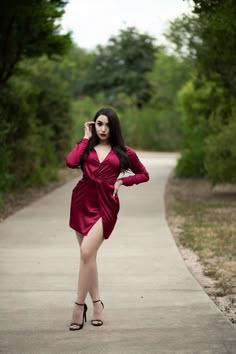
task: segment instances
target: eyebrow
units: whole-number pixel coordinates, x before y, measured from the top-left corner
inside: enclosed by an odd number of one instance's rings
[[[100,123],[109,124],[109,122],[105,122],[105,123],[102,121],[98,119],[97,122]]]

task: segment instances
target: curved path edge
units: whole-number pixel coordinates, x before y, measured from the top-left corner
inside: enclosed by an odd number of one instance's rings
[[[140,157],[150,173],[150,182],[132,187],[122,187],[120,191],[121,208],[116,228],[109,240],[104,242],[98,258],[102,299],[105,305],[104,316],[104,326],[97,328],[87,323],[82,331],[70,332],[68,328],[75,295],[79,260],[79,249],[73,232],[68,226],[70,195],[76,181],[72,181],[17,212],[0,224],[0,352],[6,354],[10,353],[45,354],[53,353],[86,354],[98,353],[103,354],[153,354],[234,354],[236,346],[236,332],[232,325],[206,294],[187,268],[174,241],[165,218],[164,191],[168,175],[175,165],[177,155],[169,153],[139,153]],[[92,305],[88,298],[89,314],[90,321]]]

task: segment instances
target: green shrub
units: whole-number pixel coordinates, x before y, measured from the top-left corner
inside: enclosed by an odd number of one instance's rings
[[[209,81],[202,81],[198,79],[193,79],[186,83],[180,91],[178,96],[179,100],[179,110],[182,115],[181,122],[183,153],[177,164],[176,171],[179,176],[202,176],[206,175],[205,161],[206,147],[206,138],[215,128],[213,119],[213,124],[210,118],[211,116],[213,117],[221,104],[222,98],[222,90],[217,84],[217,82]]]
[[[176,175],[180,177],[201,177],[205,175],[206,173],[203,163],[205,161],[202,161],[204,154],[203,149],[198,146],[195,149],[191,150],[184,150],[181,155],[181,156],[177,162],[176,171]]]
[[[222,129],[220,133],[208,136],[206,140],[206,156],[205,165],[208,177],[211,179],[214,184],[217,183],[227,182],[236,183],[236,116],[234,116],[229,124],[225,126],[222,126]]]
[[[160,109],[156,106],[144,106],[142,110],[139,110],[135,107],[128,107],[125,111],[121,110],[119,113],[124,133],[127,143],[135,148],[152,151],[175,151],[180,147],[178,126],[176,118],[173,110],[164,109]]]
[[[60,78],[56,77],[56,73],[52,70],[54,64],[44,58],[36,60],[23,62],[19,67],[19,70],[16,75],[12,76],[7,85],[1,92],[0,101],[0,137],[1,141],[0,150],[1,155],[0,168],[0,184],[1,200],[4,200],[4,193],[14,189],[22,189],[30,186],[46,184],[49,181],[56,179],[59,166],[64,166],[64,159],[66,154],[71,146],[71,137],[73,129],[70,107],[71,102],[69,97],[65,94],[64,86],[60,82]]]

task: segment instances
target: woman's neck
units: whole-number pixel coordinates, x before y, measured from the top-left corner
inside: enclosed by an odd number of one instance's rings
[[[111,146],[110,142],[108,141],[100,141],[99,140],[98,145],[107,146]]]

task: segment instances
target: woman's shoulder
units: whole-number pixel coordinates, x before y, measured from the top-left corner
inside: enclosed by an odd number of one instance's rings
[[[127,145],[125,145],[126,150],[129,158],[132,158],[137,156],[137,155],[134,149]]]
[[[126,145],[125,146],[126,150],[128,153],[132,152],[130,153],[134,152],[134,148],[133,150],[130,146]]]

